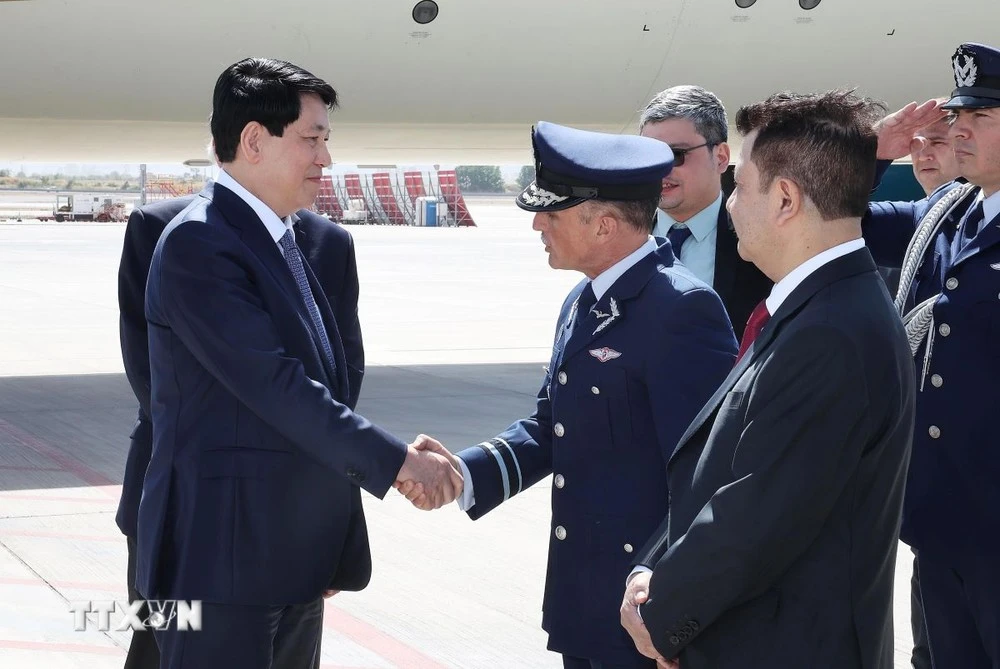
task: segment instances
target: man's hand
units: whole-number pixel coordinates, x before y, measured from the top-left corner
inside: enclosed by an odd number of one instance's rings
[[[910,103],[901,109],[886,116],[874,126],[878,136],[877,159],[882,160],[893,160],[904,157],[910,153],[910,145],[915,132],[947,116],[947,111],[940,109],[941,100],[931,99],[919,105],[915,102]]]
[[[398,474],[394,487],[417,507],[423,510],[436,509],[455,500],[461,494],[464,484],[457,458],[445,449],[441,443],[431,437],[421,434],[408,447],[406,459]]]
[[[340,592],[341,591],[337,590],[327,589],[328,590],[324,590],[323,597],[323,599],[328,599],[334,596]]]
[[[653,645],[648,631],[638,612],[638,606],[648,600],[648,592],[651,573],[647,572],[640,572],[633,575],[628,582],[620,610],[621,624],[631,636],[639,652],[645,656],[656,660],[659,668],[664,669],[679,669],[679,662],[662,657]]]

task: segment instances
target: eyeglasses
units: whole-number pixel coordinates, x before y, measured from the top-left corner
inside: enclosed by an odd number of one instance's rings
[[[707,142],[704,144],[686,148],[678,148],[670,147],[674,156],[673,167],[679,167],[685,164],[686,155],[693,150],[701,148],[715,146],[711,143]]]

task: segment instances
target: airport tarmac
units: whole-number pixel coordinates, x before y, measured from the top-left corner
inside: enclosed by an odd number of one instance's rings
[[[123,374],[118,342],[116,280],[124,224],[0,224],[0,668],[109,669],[122,666],[129,633],[96,631],[74,631],[70,601],[125,600],[125,543],[113,521],[136,404]],[[469,201],[478,228],[432,228],[350,227],[356,241],[361,285],[361,313],[368,367],[358,412],[405,438],[426,431],[456,450],[491,436],[530,411],[549,355],[557,309],[579,274],[551,271],[529,216],[505,201]],[[560,668],[559,657],[545,650],[546,638],[539,628],[547,540],[550,478],[473,523],[453,505],[432,513],[418,512],[392,490],[383,501],[364,495],[375,567],[371,586],[361,593],[343,593],[326,602],[322,665],[326,669]],[[900,544],[895,595],[896,668],[909,667],[909,601],[910,551]]]

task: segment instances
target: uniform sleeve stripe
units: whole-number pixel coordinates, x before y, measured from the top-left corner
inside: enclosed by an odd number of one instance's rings
[[[517,475],[517,488],[514,494],[517,494],[523,490],[523,479],[518,459],[515,453],[507,441],[501,438],[497,437],[493,440],[499,442],[504,446],[509,453]]]
[[[492,455],[497,461],[501,476],[504,493],[503,502],[510,498],[510,485],[507,468],[502,456],[491,444],[484,442],[478,445],[488,453]]]

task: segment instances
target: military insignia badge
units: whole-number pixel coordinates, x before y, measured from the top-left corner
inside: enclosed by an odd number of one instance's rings
[[[995,270],[1000,271],[1000,263],[993,263],[995,264],[991,264],[990,267]]]
[[[598,312],[605,320],[602,321],[593,332],[594,335],[598,334],[620,316],[620,312],[616,300],[612,297],[609,302],[611,311],[610,315]]]
[[[603,363],[621,357],[621,353],[608,347],[603,347],[599,349],[593,349],[589,351],[590,355],[591,355]]]
[[[978,74],[978,67],[976,63],[974,54],[960,47],[953,56],[953,65],[956,84],[957,88],[971,87],[975,86]]]

